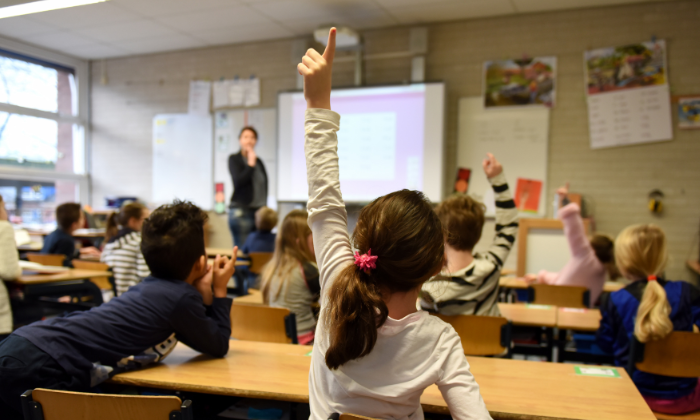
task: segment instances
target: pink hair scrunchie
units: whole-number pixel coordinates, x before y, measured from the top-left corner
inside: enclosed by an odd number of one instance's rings
[[[355,259],[355,265],[366,274],[370,274],[371,270],[376,269],[376,262],[379,256],[371,256],[371,249],[369,249],[367,253],[360,255],[357,250],[354,255]]]

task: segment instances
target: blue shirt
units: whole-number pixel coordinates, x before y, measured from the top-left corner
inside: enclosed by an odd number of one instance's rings
[[[72,266],[72,261],[77,255],[75,244],[75,239],[69,233],[58,227],[55,231],[45,237],[43,246],[41,252],[43,254],[61,254],[66,256],[64,263],[65,266]]]
[[[23,337],[56,360],[67,373],[79,379],[87,389],[90,385],[90,372],[94,363],[109,366],[116,366],[116,362],[127,356],[140,354],[145,350],[163,342],[174,332],[177,339],[197,351],[216,357],[223,357],[228,351],[231,330],[230,321],[230,311],[232,300],[228,298],[214,298],[212,305],[208,307],[204,305],[201,294],[191,285],[183,281],[159,279],[151,276],[122,295],[88,311],[74,312],[65,316],[37,322],[16,330],[13,334]]]
[[[274,252],[275,244],[276,234],[270,232],[254,231],[249,234],[241,250],[244,254],[248,254],[252,252]]]
[[[640,301],[647,283],[646,279],[632,283],[623,289],[602,298],[601,311],[602,318],[597,335],[598,345],[605,351],[613,354],[616,366],[627,367],[631,340],[634,330],[634,326]],[[668,301],[672,309],[670,318],[676,331],[693,331],[693,324],[700,326],[700,290],[686,282],[678,281],[666,281],[659,279],[659,284],[665,289]],[[636,370],[632,376],[632,380],[643,395],[665,399],[676,399],[691,393],[698,383],[698,378],[680,378],[651,374]]]

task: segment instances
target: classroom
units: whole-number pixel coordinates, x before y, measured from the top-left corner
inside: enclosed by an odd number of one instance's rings
[[[700,419],[700,24],[700,0],[0,0],[0,419],[55,419],[445,420],[456,419],[546,420]]]

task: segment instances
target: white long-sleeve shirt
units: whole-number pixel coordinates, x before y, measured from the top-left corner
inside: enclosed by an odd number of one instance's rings
[[[321,315],[317,325],[310,372],[309,389],[311,419],[326,420],[331,413],[350,413],[382,419],[409,420],[420,420],[424,418],[419,398],[427,386],[437,384],[449,407],[452,417],[456,419],[491,419],[479,391],[479,387],[470,371],[459,337],[451,326],[423,311],[418,311],[398,320],[389,317],[383,326],[379,328],[376,345],[367,356],[346,363],[336,370],[330,370],[325,363],[325,354],[329,346],[329,335],[324,326],[325,293],[341,270],[354,261],[347,229],[347,215],[340,189],[336,133],[339,128],[339,114],[328,110],[312,109],[306,111],[305,131],[306,135],[305,149],[309,190],[308,212],[320,274],[321,294]]]
[[[19,258],[15,238],[14,230],[11,224],[7,221],[0,221],[0,334],[8,334],[12,332],[13,320],[8,293],[3,280],[13,280],[18,278],[21,274],[21,269],[19,265]]]

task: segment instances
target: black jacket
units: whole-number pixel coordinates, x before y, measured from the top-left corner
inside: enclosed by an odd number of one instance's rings
[[[75,239],[68,233],[59,227],[53,232],[45,237],[43,247],[41,251],[42,254],[61,254],[65,255],[64,266],[72,267],[72,260],[79,255],[75,247]]]
[[[253,183],[252,179],[255,168],[248,165],[246,158],[240,152],[229,156],[228,165],[234,187],[234,191],[231,198],[230,207],[241,207],[245,208],[249,206],[253,198]],[[262,171],[265,178],[266,186],[268,183],[267,175],[265,167],[259,157],[257,158],[256,165],[260,165]]]

